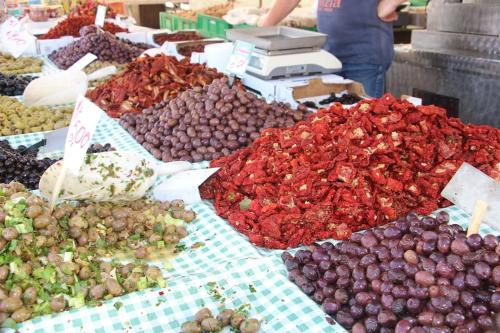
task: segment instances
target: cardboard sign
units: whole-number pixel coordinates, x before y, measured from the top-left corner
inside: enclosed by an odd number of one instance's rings
[[[107,7],[100,5],[99,5],[97,9],[97,11],[95,21],[95,25],[102,27],[104,26],[105,17],[107,9]]]
[[[2,43],[10,54],[16,58],[20,56],[29,46],[30,44],[35,42],[35,37],[31,35],[23,29],[21,23],[17,19],[13,17],[9,17],[2,25],[0,29],[0,39]]]
[[[83,96],[79,96],[76,104],[66,138],[63,161],[66,168],[74,174],[77,174],[83,161],[95,130],[99,119],[102,114],[102,110]]]
[[[233,51],[229,59],[229,61],[226,67],[226,71],[233,75],[240,76],[244,75],[248,66],[253,51],[255,47],[254,45],[246,42],[240,41],[236,41],[234,46]]]

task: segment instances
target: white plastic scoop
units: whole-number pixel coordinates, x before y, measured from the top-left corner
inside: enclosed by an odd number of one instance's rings
[[[87,155],[77,176],[67,173],[58,197],[62,200],[75,200],[108,201],[130,201],[142,198],[160,175],[170,175],[192,169],[192,163],[182,161],[166,163],[155,165],[148,160],[130,152],[122,152],[115,151]],[[39,187],[41,194],[46,197],[50,198],[58,176],[62,169],[62,161],[58,161],[45,171],[40,180]]]

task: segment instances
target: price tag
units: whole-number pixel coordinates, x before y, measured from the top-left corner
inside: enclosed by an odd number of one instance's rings
[[[165,3],[165,7],[167,8],[171,8],[171,9],[175,8],[175,6],[173,2],[168,1],[168,2]]]
[[[102,27],[104,26],[105,17],[107,8],[106,6],[99,5],[97,9],[96,17],[95,21],[95,25]]]
[[[241,76],[245,74],[247,68],[250,61],[251,56],[255,47],[254,45],[246,42],[240,41],[236,41],[234,45],[233,51],[229,59],[229,61],[226,67],[226,71],[234,75]]]
[[[83,96],[79,96],[74,110],[66,139],[63,159],[65,167],[74,174],[77,174],[84,159],[92,137],[94,133],[99,119],[102,113],[102,110]]]
[[[190,5],[186,3],[181,3],[180,5],[180,9],[188,11],[190,10]]]
[[[87,53],[86,55],[81,58],[70,67],[67,69],[68,71],[73,70],[83,70],[84,68],[98,58],[98,57],[91,53]]]
[[[29,34],[29,33],[22,29],[22,25],[20,23],[17,19],[13,17],[9,17],[2,25],[0,29],[0,39],[5,46],[7,50],[10,54],[16,58],[20,56],[29,46],[33,42],[35,41],[35,37]]]

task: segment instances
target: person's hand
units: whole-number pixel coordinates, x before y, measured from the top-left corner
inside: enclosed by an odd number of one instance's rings
[[[378,16],[382,21],[387,22],[392,22],[397,20],[399,16],[398,15],[396,11],[397,8],[399,4],[400,4],[405,1],[403,0],[380,0],[380,1],[377,8],[377,12]]]

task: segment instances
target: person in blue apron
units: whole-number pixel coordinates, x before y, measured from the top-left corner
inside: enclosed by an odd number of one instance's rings
[[[317,0],[317,30],[328,35],[324,49],[335,55],[342,62],[343,67],[339,75],[362,83],[367,94],[372,97],[380,97],[384,92],[384,78],[394,56],[393,41],[393,31],[392,22],[397,19],[396,7],[405,0]],[[277,25],[283,19],[299,4],[300,0],[276,0],[268,13],[259,21],[259,26],[264,27]]]

